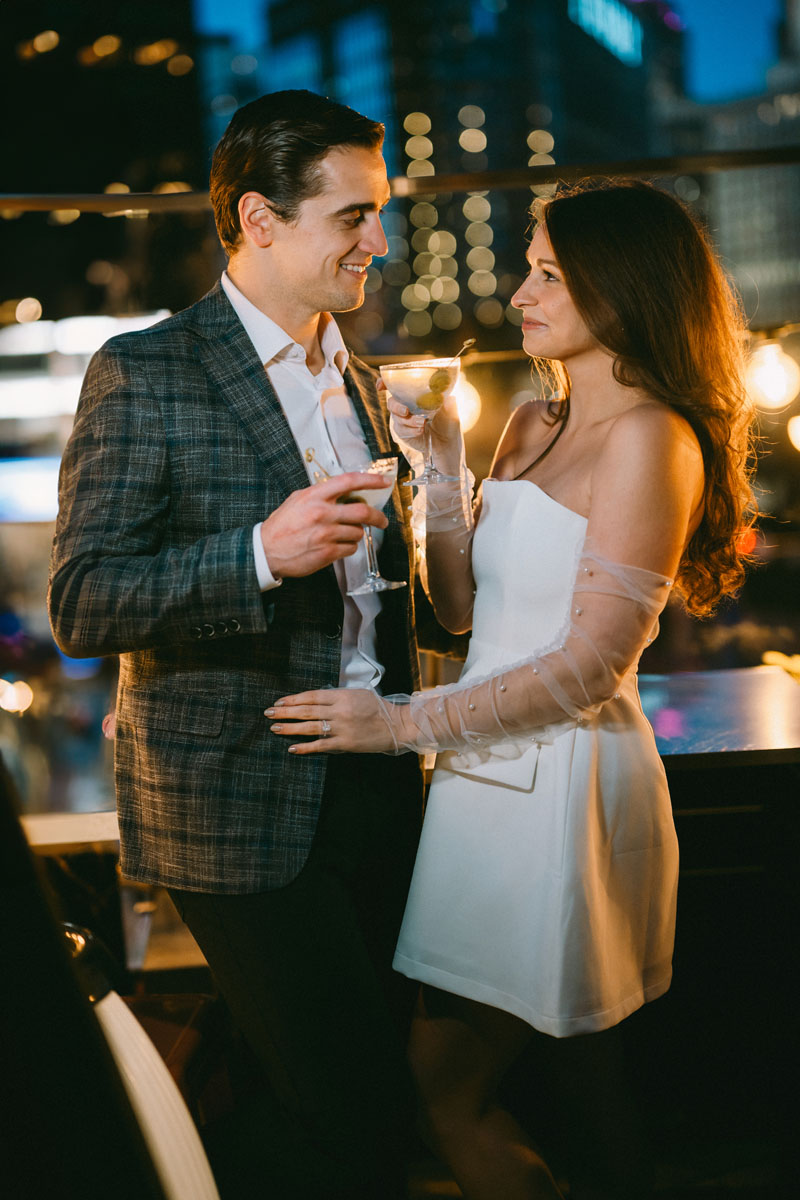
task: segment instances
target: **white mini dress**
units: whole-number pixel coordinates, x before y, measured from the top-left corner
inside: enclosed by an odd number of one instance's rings
[[[395,969],[412,978],[512,1013],[541,1031],[560,1038],[610,1027],[669,988],[676,912],[678,849],[665,775],[651,727],[641,710],[634,667],[599,715],[580,725],[566,719],[546,743],[532,738],[529,749],[509,751],[501,744],[479,756],[449,752],[438,755],[427,805],[421,842],[394,962]],[[480,677],[551,647],[568,627],[573,585],[588,525],[585,518],[556,502],[530,481],[486,480],[473,546],[473,569],[477,587],[470,647],[461,678]]]

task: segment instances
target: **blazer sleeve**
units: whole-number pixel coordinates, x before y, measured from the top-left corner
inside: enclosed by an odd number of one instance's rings
[[[122,653],[200,639],[205,625],[220,635],[265,632],[267,625],[253,561],[252,525],[218,532],[183,545],[169,518],[173,500],[169,448],[160,407],[150,385],[142,351],[134,352],[125,339],[114,339],[94,356],[87,371],[72,433],[63,456],[59,484],[59,511],[51,559],[48,601],[52,631],[61,650],[74,657]]]

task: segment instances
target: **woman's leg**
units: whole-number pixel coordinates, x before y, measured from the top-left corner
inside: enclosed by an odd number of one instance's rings
[[[514,1118],[497,1104],[495,1095],[502,1076],[530,1039],[531,1027],[508,1013],[425,986],[413,1024],[409,1056],[422,1103],[422,1137],[450,1167],[466,1200],[557,1200],[561,1195],[550,1172]]]

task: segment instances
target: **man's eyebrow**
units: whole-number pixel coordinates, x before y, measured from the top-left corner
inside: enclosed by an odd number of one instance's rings
[[[376,211],[383,208],[391,200],[391,193],[388,193],[385,201],[379,205],[372,201],[366,202],[353,202],[337,210],[330,215],[333,217],[339,217],[355,211],[362,211],[367,212]]]

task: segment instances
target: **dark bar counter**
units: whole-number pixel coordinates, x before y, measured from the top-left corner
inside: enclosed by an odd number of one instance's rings
[[[780,667],[761,667],[640,677],[640,692],[644,710],[653,726],[668,779],[681,856],[673,984],[668,994],[624,1023],[633,1063],[647,1064],[651,1111],[656,1115],[655,1137],[695,1138],[717,1147],[722,1162],[766,1162],[775,1187],[765,1194],[783,1195],[782,1175],[791,1159],[797,1111],[794,980],[797,976],[800,903],[800,683]]]

